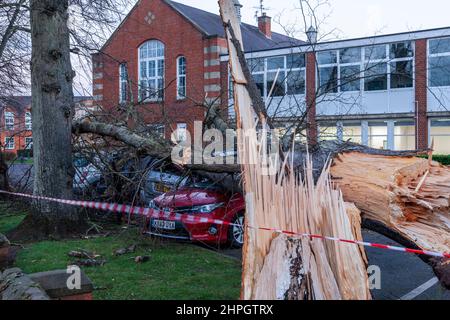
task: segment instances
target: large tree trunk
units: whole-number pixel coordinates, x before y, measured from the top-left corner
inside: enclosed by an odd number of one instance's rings
[[[34,185],[34,195],[68,199],[72,198],[72,184],[74,172],[72,161],[72,152],[71,139],[74,108],[72,84],[75,73],[72,69],[70,58],[70,45],[68,24],[68,0],[31,0],[32,59],[32,104],[35,172]],[[86,226],[85,220],[76,209],[66,206],[37,200],[33,205],[32,213],[14,233],[14,237],[26,237],[37,238],[50,237],[58,238],[81,232]]]

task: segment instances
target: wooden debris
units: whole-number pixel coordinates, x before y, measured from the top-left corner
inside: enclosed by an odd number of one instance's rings
[[[145,263],[149,261],[150,261],[151,257],[149,256],[138,256],[134,258],[134,261],[137,263]]]
[[[72,251],[68,253],[68,256],[73,258],[90,259],[96,259],[100,257],[100,255],[81,249],[77,251]]]
[[[332,176],[343,193],[345,201],[354,203],[362,212],[365,218],[381,223],[389,230],[398,233],[409,242],[415,244],[421,249],[440,252],[450,252],[450,168],[432,161],[430,168],[428,160],[414,157],[389,157],[378,155],[371,155],[357,152],[343,153],[335,158],[331,171]]]
[[[267,136],[264,112],[258,110],[259,97],[256,90],[245,62],[242,46],[242,35],[232,2],[228,0],[220,0],[221,15],[224,23],[228,42],[231,69],[234,85],[235,105],[238,128],[243,130],[238,134],[238,149],[243,170],[244,186],[246,197],[246,225],[254,227],[268,227],[300,233],[317,234],[356,240],[361,235],[354,218],[349,217],[340,191],[333,189],[330,179],[328,165],[315,185],[311,159],[304,162],[305,168],[303,177],[298,177],[292,169],[293,158],[278,156],[271,158],[272,169],[268,168],[264,161],[267,155]],[[358,246],[339,243],[326,242],[318,239],[291,239],[254,228],[247,228],[246,236],[243,252],[243,276],[241,296],[244,300],[255,299],[371,299],[370,295],[365,259]],[[254,129],[261,127],[259,140]]]
[[[124,254],[133,253],[136,251],[137,247],[137,245],[132,245],[127,248],[122,248],[115,251],[114,250],[114,255],[117,256],[126,255]]]

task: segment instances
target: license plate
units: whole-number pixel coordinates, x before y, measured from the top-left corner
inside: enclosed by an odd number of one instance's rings
[[[173,221],[155,220],[153,220],[152,225],[153,228],[167,230],[175,230],[176,228],[175,222]]]
[[[155,190],[158,192],[162,193],[166,193],[171,191],[171,188],[165,185],[160,183],[156,183],[155,186]]]

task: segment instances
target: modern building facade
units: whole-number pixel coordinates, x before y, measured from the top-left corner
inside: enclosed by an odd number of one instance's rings
[[[299,46],[272,50],[245,52],[255,81],[265,101],[270,115],[284,121],[286,127],[305,113],[308,114],[309,123],[307,135],[310,140],[330,139],[349,140],[376,148],[396,150],[428,149],[433,140],[436,153],[450,154],[450,28],[444,28],[323,43],[310,43]],[[224,55],[221,59],[224,65],[228,65],[228,56]],[[274,84],[276,72],[279,76]],[[228,104],[232,105],[232,95]]]
[[[270,16],[263,14],[258,18],[258,27],[241,23],[244,49],[255,81],[267,106],[270,115],[274,116],[281,130],[288,130],[305,115],[308,121],[305,134],[312,143],[322,139],[350,140],[376,148],[399,150],[426,149],[434,139],[436,153],[450,154],[450,28],[427,30],[322,43],[305,42],[272,32]],[[193,122],[205,120],[208,105],[218,104],[233,117],[233,101],[231,91],[226,43],[222,22],[220,16],[168,0],[139,1],[99,53],[93,56],[93,89],[95,101],[105,109],[115,110],[132,102],[145,124],[156,127],[167,136],[176,129],[193,130]],[[235,6],[239,15],[242,6],[235,0]]]

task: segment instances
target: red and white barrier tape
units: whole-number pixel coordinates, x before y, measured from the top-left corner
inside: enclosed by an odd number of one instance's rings
[[[14,196],[32,199],[48,201],[58,203],[85,208],[131,215],[139,215],[151,218],[158,218],[173,221],[189,223],[199,223],[234,226],[235,224],[226,221],[193,215],[181,214],[170,212],[161,212],[160,210],[113,203],[107,203],[87,201],[72,200],[68,200],[10,192],[0,190],[0,194],[6,194]],[[368,247],[415,254],[431,256],[450,259],[450,253],[445,253],[423,250],[419,250],[382,244],[343,239],[319,235],[305,234],[298,233],[271,228],[256,227],[248,226],[253,229],[268,231],[281,234],[285,234],[292,237],[300,237],[314,239],[318,239],[357,245]]]

